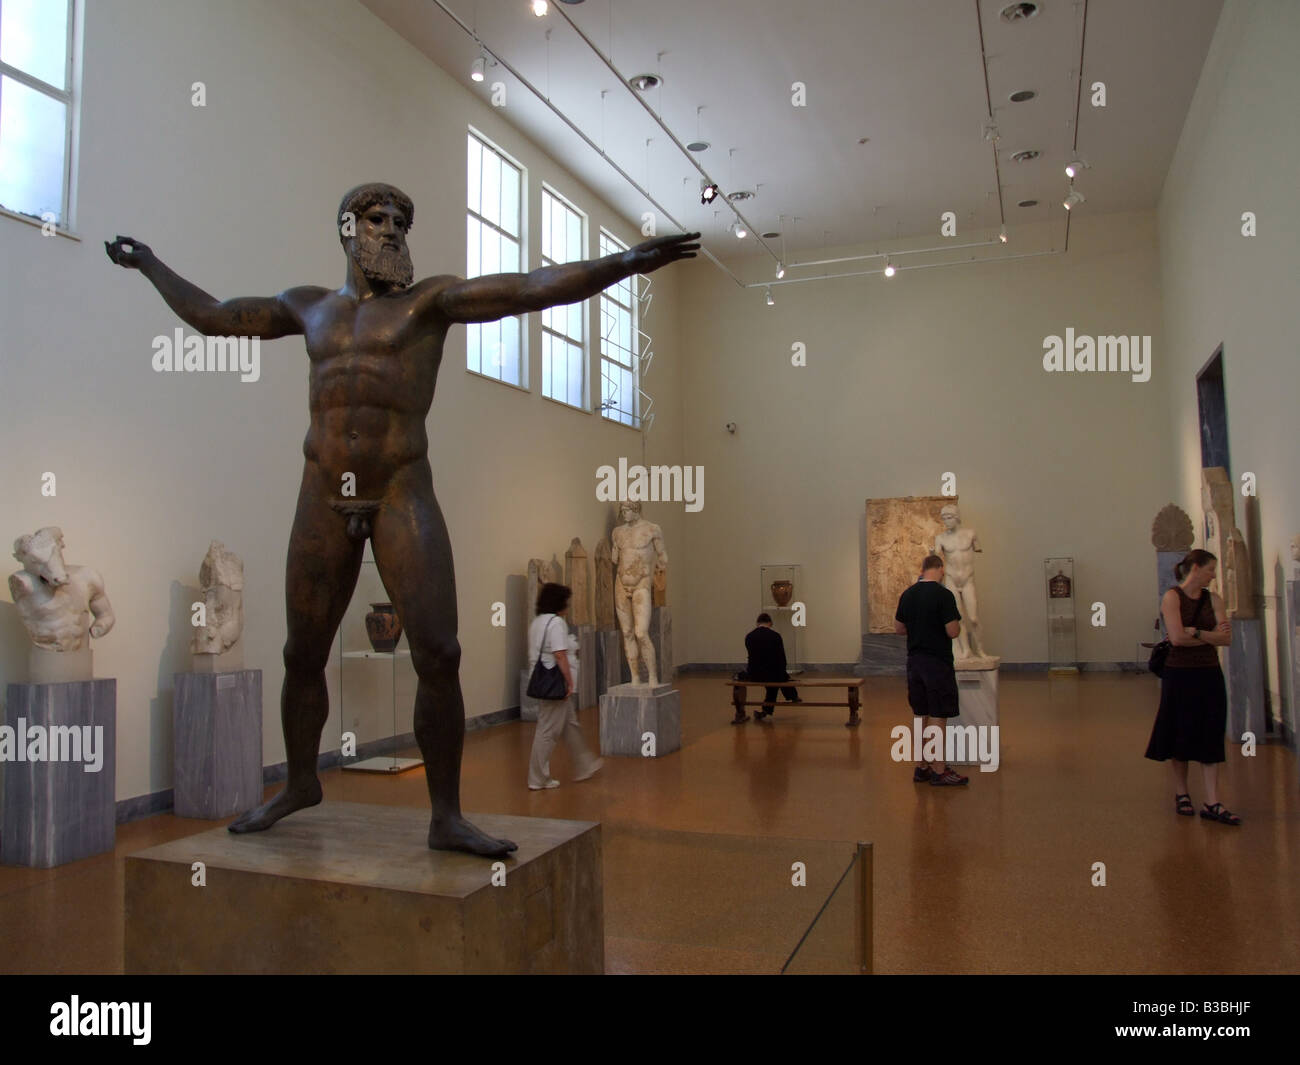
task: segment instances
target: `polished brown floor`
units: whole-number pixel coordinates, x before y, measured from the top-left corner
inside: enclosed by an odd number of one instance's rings
[[[911,767],[890,761],[890,727],[910,720],[901,679],[869,679],[863,727],[845,730],[842,710],[779,708],[773,726],[729,726],[728,690],[715,678],[683,678],[684,750],[663,759],[611,759],[591,782],[569,782],[567,754],[558,751],[551,766],[562,788],[530,793],[523,785],[533,725],[515,723],[468,734],[464,760],[463,807],[475,810],[600,821],[606,825],[607,971],[777,971],[824,900],[859,839],[874,844],[874,970],[884,973],[957,972],[1300,972],[1300,814],[1295,755],[1281,746],[1261,745],[1252,759],[1233,746],[1221,771],[1220,795],[1246,822],[1237,829],[1174,815],[1168,768],[1142,759],[1158,693],[1154,677],[1097,673],[1073,678],[1003,674],[1001,695],[1002,763],[997,774],[974,773],[967,789],[938,789],[911,783]],[[115,972],[121,970],[122,856],[135,850],[212,827],[210,823],[161,816],[119,827],[116,853],[51,870],[0,868],[0,970],[8,972]],[[325,776],[327,798],[405,805],[426,803],[420,771],[392,778],[334,771]],[[799,959],[806,970],[849,926],[847,900],[838,897]],[[806,862],[810,885],[801,891],[789,883],[792,861]],[[1202,796],[1198,767],[1192,766],[1191,790],[1198,807]],[[596,711],[581,714],[594,745]],[[1096,862],[1104,862],[1106,886],[1093,886]]]

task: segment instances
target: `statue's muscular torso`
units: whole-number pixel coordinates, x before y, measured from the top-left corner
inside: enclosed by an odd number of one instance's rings
[[[304,444],[305,457],[318,465],[334,485],[341,486],[344,473],[355,473],[357,498],[375,498],[380,496],[392,475],[409,462],[427,457],[428,443],[425,421],[432,402],[449,321],[434,309],[434,298],[439,290],[457,279],[445,276],[426,279],[410,288],[359,300],[325,288],[305,287],[290,290],[281,296],[301,325],[310,362],[310,426]]]

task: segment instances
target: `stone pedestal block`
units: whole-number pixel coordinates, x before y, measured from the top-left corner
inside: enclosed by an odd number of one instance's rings
[[[88,639],[86,645],[78,651],[55,651],[31,645],[28,651],[28,676],[30,684],[37,685],[89,681],[93,679],[93,649]]]
[[[242,670],[234,673],[175,673],[174,750],[174,812],[178,817],[216,819],[234,815],[259,805],[263,792],[262,751],[262,670]]]
[[[597,696],[603,695],[611,688],[629,679],[629,673],[622,647],[620,631],[615,630],[596,631],[596,644]]]
[[[191,668],[194,673],[206,674],[242,671],[244,666],[243,643],[241,638],[227,651],[219,653],[191,653]]]
[[[596,633],[593,625],[585,624],[577,627],[579,666],[577,681],[577,690],[578,706],[584,708],[596,705],[598,697],[597,684],[597,672]]]
[[[902,676],[906,674],[906,636],[890,634],[864,634],[862,640],[862,649],[861,656],[854,672],[856,676],[875,675],[893,675]]]
[[[653,607],[650,625],[650,637],[656,653],[658,680],[662,683],[670,683],[675,675],[675,666],[673,657],[671,609],[667,606]]]
[[[681,693],[665,683],[654,686],[627,684],[616,685],[600,698],[600,741],[602,754],[642,757],[645,733],[654,733],[656,758],[679,750],[681,746]]]
[[[49,868],[112,850],[115,843],[115,806],[116,682],[113,678],[54,684],[8,684],[4,730],[0,731],[0,756],[3,760],[3,811],[0,826],[0,863]]]
[[[964,743],[967,756],[952,759],[956,765],[975,765],[980,763],[980,730],[999,725],[998,691],[999,674],[996,669],[982,670],[960,670],[956,672],[960,714],[950,722],[958,727],[977,726],[976,733],[965,732]],[[991,739],[985,737],[984,744],[991,744]],[[986,752],[993,749],[989,746],[985,746]],[[974,736],[974,745],[970,742]]]
[[[512,839],[520,846],[497,870],[498,887],[492,883],[495,863],[487,858],[427,849],[428,810],[329,802],[287,817],[267,832],[235,836],[221,828],[137,852],[125,860],[124,968],[127,973],[602,973],[604,940],[601,835],[598,823],[467,813],[467,817],[488,834]],[[204,862],[206,886],[192,887],[193,862]]]
[[[1257,742],[1263,738],[1265,731],[1265,678],[1266,674],[1263,620],[1256,619],[1232,619],[1232,644],[1226,651],[1227,667],[1228,707],[1227,739],[1241,744],[1243,733],[1248,730],[1253,732]]]

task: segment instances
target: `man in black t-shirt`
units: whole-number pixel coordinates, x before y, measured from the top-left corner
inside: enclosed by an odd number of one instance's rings
[[[788,681],[787,663],[782,636],[774,630],[771,616],[764,612],[757,616],[756,627],[745,638],[748,662],[747,669],[736,679],[762,681]],[[777,686],[766,688],[764,705],[755,713],[755,720],[759,722],[772,715],[777,697]],[[795,687],[782,687],[782,693],[790,703],[801,702]]]
[[[960,630],[960,615],[954,595],[943,585],[944,563],[940,556],[932,554],[924,558],[920,580],[903,592],[896,612],[894,632],[907,635],[907,667],[908,699],[915,715],[922,718],[922,738],[932,723],[943,730],[947,721],[960,713],[951,642]],[[935,762],[923,763],[914,770],[914,782],[943,786],[968,784],[969,778],[958,774],[941,759]]]

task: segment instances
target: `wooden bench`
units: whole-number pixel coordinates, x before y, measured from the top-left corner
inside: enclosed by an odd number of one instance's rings
[[[736,711],[731,724],[741,724],[751,720],[743,707],[769,705],[765,699],[746,700],[747,689],[751,687],[768,688],[804,687],[809,688],[837,688],[842,687],[847,689],[847,703],[802,700],[798,703],[786,703],[791,706],[824,707],[848,707],[849,718],[844,727],[856,727],[860,722],[861,691],[866,678],[818,678],[781,681],[727,680],[725,684],[732,688],[732,700]]]

